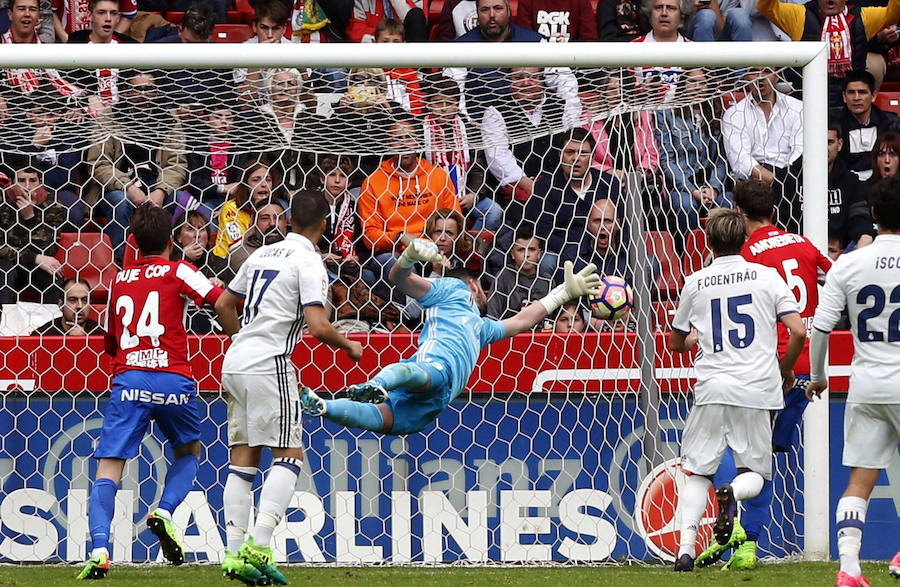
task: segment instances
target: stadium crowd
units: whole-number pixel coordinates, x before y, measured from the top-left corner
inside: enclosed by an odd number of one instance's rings
[[[226,285],[252,250],[285,237],[292,193],[303,188],[323,190],[332,209],[319,249],[330,273],[332,315],[342,332],[414,330],[422,323],[422,308],[390,288],[386,277],[406,243],[424,234],[437,244],[446,261],[417,268],[427,278],[462,266],[480,273],[491,317],[502,319],[542,296],[563,278],[555,271],[566,259],[632,280],[635,264],[628,262],[626,231],[650,229],[671,234],[671,249],[653,251],[646,269],[656,301],[670,301],[678,288],[664,285],[710,208],[731,205],[734,182],[753,176],[773,185],[781,229],[799,230],[802,150],[801,87],[794,72],[752,67],[739,73],[744,88],[730,104],[718,99],[687,105],[680,98],[706,93],[709,72],[678,67],[586,72],[521,67],[508,70],[292,69],[195,72],[99,69],[72,71],[9,69],[0,81],[2,156],[0,220],[0,305],[33,300],[62,306],[64,316],[38,333],[93,333],[98,327],[84,296],[101,303],[103,285],[71,277],[61,234],[97,231],[106,236],[117,268],[136,255],[127,230],[136,207],[148,200],[173,211],[174,254]],[[896,174],[900,165],[900,118],[873,105],[881,83],[900,78],[900,0],[889,0],[886,6],[846,5],[844,0],[793,3],[776,0],[566,0],[445,0],[436,23],[423,1],[256,0],[246,43],[335,42],[543,42],[624,41],[641,42],[827,40],[829,45],[829,247],[833,254],[870,243],[876,232],[866,202],[873,182]],[[189,4],[146,0],[12,0],[0,14],[0,40],[4,43],[209,43],[230,9],[223,0]],[[626,90],[658,95],[673,108],[593,118],[592,114],[623,102]],[[625,221],[625,173],[638,169],[647,226]],[[612,328],[582,308],[565,306],[545,329]],[[212,316],[193,307],[189,331],[199,334],[220,331]],[[375,154],[346,154],[350,143]],[[172,10],[184,10],[176,24],[164,19]]]

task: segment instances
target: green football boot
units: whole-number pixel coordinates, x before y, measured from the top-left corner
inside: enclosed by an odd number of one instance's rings
[[[724,553],[729,549],[738,547],[746,541],[746,533],[739,521],[735,518],[733,525],[731,536],[726,544],[721,545],[714,540],[696,559],[696,564],[700,569],[711,565],[719,561]]]
[[[735,550],[730,559],[724,566],[722,570],[750,570],[755,569],[757,560],[756,545],[756,541],[747,541]]]
[[[159,513],[159,509],[154,511],[147,516],[147,528],[158,538],[164,557],[174,565],[180,565],[184,563],[184,549],[175,531],[174,526],[170,520]]]
[[[265,576],[251,564],[227,550],[221,566],[223,575],[233,580],[238,580],[247,585],[267,585],[268,581]]]
[[[247,540],[242,544],[238,552],[238,556],[251,564],[270,581],[274,584],[281,585],[287,585],[287,581],[283,574],[279,572],[273,562],[272,548],[256,545],[252,536],[248,536]]]
[[[109,569],[109,558],[107,553],[102,553],[98,555],[91,557],[87,562],[84,568],[76,578],[78,580],[88,580],[101,579],[105,578]]]

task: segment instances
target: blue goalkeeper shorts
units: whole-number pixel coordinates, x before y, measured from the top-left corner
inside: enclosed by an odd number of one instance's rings
[[[399,387],[388,392],[388,398],[385,403],[392,410],[394,422],[389,434],[398,435],[405,435],[422,431],[425,427],[434,422],[437,417],[449,404],[455,396],[450,388],[451,378],[447,368],[435,368],[429,361],[415,361],[417,365],[428,371],[430,378],[430,386],[425,391],[411,392]]]
[[[797,444],[799,439],[798,426],[802,419],[803,413],[809,402],[806,396],[806,389],[810,380],[809,375],[798,375],[792,388],[784,398],[785,405],[783,409],[777,413],[773,426],[773,452],[786,452],[793,446]]]
[[[151,420],[155,421],[160,430],[171,445],[176,448],[200,439],[200,416],[196,401],[196,385],[191,379],[172,373],[137,370],[129,370],[114,377],[110,398],[106,408],[99,442],[94,452],[94,458],[107,458],[130,459],[137,455]]]

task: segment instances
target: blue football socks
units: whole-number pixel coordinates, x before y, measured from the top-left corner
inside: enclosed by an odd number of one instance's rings
[[[332,421],[345,426],[359,428],[371,431],[381,432],[384,426],[384,421],[378,406],[374,404],[358,402],[343,398],[334,400],[326,400],[327,409],[324,417]]]
[[[89,502],[89,512],[88,517],[93,549],[109,548],[110,528],[115,509],[115,497],[118,485],[108,478],[98,478],[91,487]]]
[[[192,453],[178,458],[168,470],[161,499],[158,507],[169,512],[174,512],[177,507],[184,499],[192,488],[199,468],[199,460]]]

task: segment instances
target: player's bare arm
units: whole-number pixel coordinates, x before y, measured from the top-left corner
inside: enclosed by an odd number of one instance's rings
[[[424,297],[431,290],[431,284],[428,280],[410,272],[417,262],[432,263],[440,262],[443,258],[434,243],[421,239],[414,239],[408,245],[390,271],[389,278],[401,292],[416,299]]]
[[[553,289],[542,299],[532,303],[512,317],[503,321],[507,338],[529,330],[568,301],[584,295],[598,295],[600,286],[601,278],[596,272],[595,264],[589,264],[577,273],[574,272],[572,261],[566,261],[564,267],[564,282]]]
[[[343,349],[350,358],[355,361],[359,361],[362,355],[362,346],[358,341],[353,341],[338,333],[331,323],[324,307],[320,305],[317,304],[304,307],[304,317],[309,329],[310,334],[320,341],[333,347]]]
[[[220,322],[227,335],[232,336],[240,330],[240,320],[238,316],[237,307],[243,299],[227,289],[220,296],[216,302],[215,307]]]
[[[806,328],[799,313],[791,312],[780,317],[781,322],[784,323],[790,332],[790,336],[785,354],[779,364],[780,369],[783,381],[783,386],[786,391],[792,389],[794,382],[794,377],[793,368],[803,349],[806,339]]]
[[[690,333],[685,334],[685,333],[674,330],[670,331],[668,342],[669,349],[675,352],[689,352],[695,347],[698,342],[698,334],[695,329],[691,329]]]

